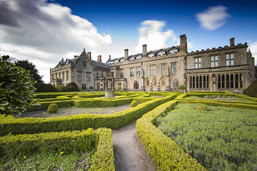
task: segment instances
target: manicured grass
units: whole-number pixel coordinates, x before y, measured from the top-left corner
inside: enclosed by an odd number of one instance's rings
[[[35,153],[29,156],[17,157],[9,157],[5,159],[2,159],[0,164],[1,168],[0,170],[13,170],[24,171],[41,170],[45,170],[49,171],[56,170],[62,171],[81,170],[87,170],[91,167],[92,163],[92,155],[94,154],[94,150],[89,153],[81,153],[77,152],[73,152],[69,154],[62,153],[42,153],[44,152],[39,153]]]
[[[181,148],[195,158],[208,170],[257,170],[257,110],[232,108],[226,107],[217,107],[200,104],[178,104],[175,109],[169,112],[166,116],[158,118],[156,123],[159,129],[160,129],[169,137],[178,144],[179,144]],[[200,110],[196,110],[198,105],[203,105],[208,111]]]
[[[220,100],[235,101],[250,102],[256,102],[256,101],[244,98],[240,98],[231,96],[189,96],[184,99],[192,99],[207,100]]]

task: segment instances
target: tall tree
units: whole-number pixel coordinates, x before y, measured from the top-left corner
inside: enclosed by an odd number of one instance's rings
[[[19,60],[14,63],[16,64],[14,65],[19,66],[25,69],[30,71],[30,73],[34,79],[35,80],[37,81],[36,85],[40,83],[43,83],[42,78],[42,76],[40,76],[38,70],[37,70],[35,65],[27,60]]]

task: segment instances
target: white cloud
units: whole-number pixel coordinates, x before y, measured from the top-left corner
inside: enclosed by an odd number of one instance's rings
[[[255,57],[255,65],[257,65],[257,42],[252,43],[249,47],[251,52],[252,52],[252,56]]]
[[[92,23],[85,19],[75,15],[71,14],[71,9],[55,3],[47,3],[46,0],[0,0],[0,46],[1,54],[8,54],[19,59],[27,59],[35,63],[41,74],[45,75],[44,80],[49,83],[49,67],[54,67],[61,58],[70,58],[74,55],[80,53],[84,47],[88,51],[97,51],[101,46],[111,44],[112,40],[111,36],[107,34],[100,34]],[[71,56],[67,55],[74,54]]]
[[[179,37],[177,37],[173,30],[170,29],[163,32],[162,29],[165,25],[165,22],[163,21],[151,20],[146,20],[141,23],[141,27],[139,29],[139,36],[137,45],[135,48],[136,51],[141,52],[142,52],[142,46],[143,44],[147,44],[147,50],[154,50],[163,48],[168,47],[174,45],[178,45],[180,44],[180,40]],[[192,48],[193,46],[194,45],[190,42],[188,42],[188,48]]]
[[[217,29],[226,23],[226,19],[230,17],[231,15],[227,13],[227,8],[224,6],[214,6],[216,7],[211,7],[206,10],[206,11],[199,13],[196,15],[197,19],[200,23],[202,27],[208,30],[213,30]]]

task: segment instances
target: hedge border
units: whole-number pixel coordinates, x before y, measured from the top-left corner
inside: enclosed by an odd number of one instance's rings
[[[138,106],[128,109],[124,111],[111,114],[104,114],[100,115],[94,114],[84,114],[69,116],[58,117],[42,118],[30,118],[12,119],[8,119],[0,122],[0,136],[6,135],[10,133],[15,134],[21,134],[28,133],[26,134],[45,132],[52,132],[52,131],[56,132],[76,130],[80,130],[90,128],[94,128],[94,129],[102,127],[117,129],[130,123],[139,118],[144,114],[148,112],[163,103],[173,99],[176,97],[176,94],[163,98],[149,101],[138,105]]]
[[[43,151],[55,151],[67,153],[75,149],[70,146],[78,146],[75,148],[79,151],[84,151],[80,149],[91,150],[96,147],[96,151],[94,156],[92,160],[92,165],[89,170],[93,171],[96,170],[104,170],[113,171],[115,170],[114,159],[113,145],[112,138],[112,130],[105,128],[100,128],[94,131],[91,129],[81,131],[65,132],[52,132],[36,134],[9,135],[0,138],[0,149],[2,156],[4,153],[12,153],[11,155],[25,156],[30,154],[36,150]],[[67,141],[71,141],[73,143],[67,143]],[[89,149],[88,147],[89,144],[92,147]],[[57,143],[61,141],[61,143]]]
[[[167,102],[159,106],[153,110],[144,115],[142,118],[138,119],[136,124],[137,134],[140,137],[141,141],[149,155],[152,159],[154,163],[158,170],[205,170],[205,168],[195,159],[187,153],[186,153],[172,140],[168,137],[160,130],[153,124],[156,118],[166,113],[171,110],[177,105],[178,101],[174,100],[173,101]]]

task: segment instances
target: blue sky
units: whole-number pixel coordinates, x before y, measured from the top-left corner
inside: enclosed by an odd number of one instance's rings
[[[257,36],[256,32],[257,24],[257,2],[248,0],[242,1],[215,1],[211,0],[207,1],[200,0],[196,1],[167,1],[163,0],[153,1],[137,1],[133,0],[127,1],[112,1],[54,0],[0,0],[0,54],[4,55],[8,54],[19,59],[27,59],[36,64],[45,82],[49,82],[49,77],[50,67],[54,67],[62,58],[71,58],[75,55],[80,54],[84,47],[87,51],[92,51],[93,60],[96,59],[98,55],[102,55],[103,61],[107,60],[110,54],[112,58],[124,56],[124,49],[129,48],[129,54],[140,53],[142,50],[142,44],[148,44],[148,50],[156,49],[175,45],[179,43],[179,35],[186,34],[189,45],[188,51],[192,51],[196,50],[228,45],[230,37],[235,37],[235,44],[247,42],[254,56],[257,56]]]

